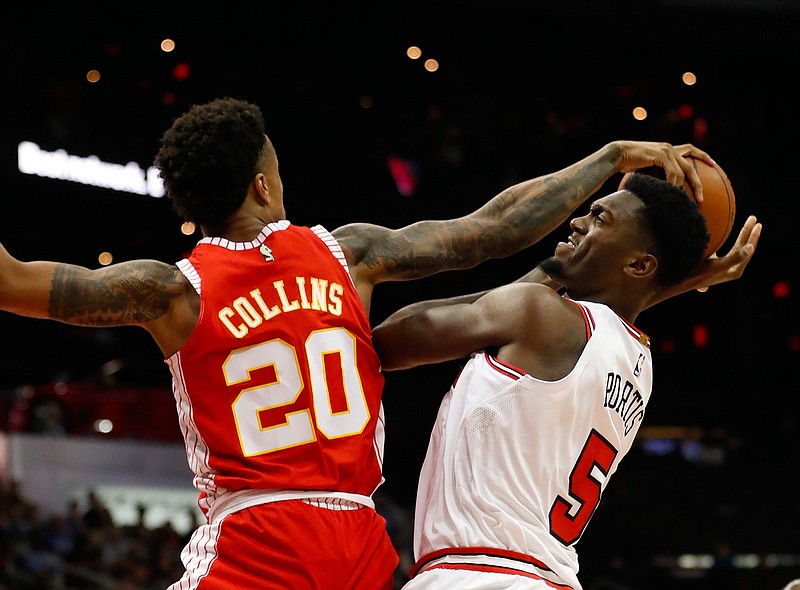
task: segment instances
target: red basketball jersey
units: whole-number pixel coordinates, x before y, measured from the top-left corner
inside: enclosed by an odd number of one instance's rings
[[[267,225],[254,242],[236,243],[220,238],[204,238],[178,266],[200,295],[200,313],[196,328],[181,350],[167,360],[173,376],[173,388],[190,467],[195,474],[195,486],[203,493],[205,510],[224,491],[251,490],[340,492],[370,496],[382,482],[384,425],[381,399],[383,382],[379,361],[371,343],[371,330],[366,312],[349,275],[345,258],[336,240],[323,227],[306,228],[281,221]]]

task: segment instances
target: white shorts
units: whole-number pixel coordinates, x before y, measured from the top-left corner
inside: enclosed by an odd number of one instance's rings
[[[564,587],[555,585],[545,580],[514,574],[487,572],[458,569],[430,569],[421,572],[403,586],[402,590],[470,590],[551,590]]]

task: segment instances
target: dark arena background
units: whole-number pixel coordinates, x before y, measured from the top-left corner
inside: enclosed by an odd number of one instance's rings
[[[800,575],[800,386],[800,283],[798,257],[800,122],[795,78],[800,70],[800,2],[793,0],[651,0],[612,2],[492,0],[407,2],[281,2],[201,4],[185,3],[17,3],[0,9],[0,70],[4,116],[0,128],[0,241],[22,260],[51,259],[93,267],[140,257],[176,262],[190,250],[200,233],[184,233],[150,169],[161,134],[190,104],[228,95],[259,103],[280,160],[288,219],[297,224],[333,227],[359,220],[397,227],[419,220],[464,215],[510,184],[565,167],[616,138],[690,143],[707,150],[726,170],[736,194],[737,218],[726,252],[747,215],[755,214],[765,226],[755,257],[741,280],[669,301],[640,315],[636,325],[652,337],[656,379],[652,399],[635,447],[622,463],[578,547],[585,590],[779,590]],[[178,555],[197,515],[166,366],[145,331],[133,328],[83,329],[1,313],[0,332],[0,590],[162,589],[181,574]],[[439,401],[457,373],[459,362],[387,375],[385,479],[377,497],[402,557],[398,589],[408,568],[416,482]],[[408,301],[481,290],[517,278],[552,250],[567,228],[525,252],[466,271],[377,288],[371,313],[374,323]],[[101,513],[107,525],[82,552],[68,526]]]

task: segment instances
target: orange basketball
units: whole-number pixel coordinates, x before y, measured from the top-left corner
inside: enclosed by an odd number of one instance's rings
[[[736,209],[735,196],[730,182],[724,170],[718,165],[712,166],[699,159],[689,158],[699,176],[703,186],[704,201],[698,205],[705,218],[710,238],[708,246],[705,252],[705,257],[712,255],[722,246],[732,231]],[[623,178],[619,186],[621,190],[630,174],[629,172]],[[689,195],[693,194],[687,182],[683,185]],[[658,169],[661,178],[664,178],[663,170]],[[650,173],[650,169],[641,171]]]

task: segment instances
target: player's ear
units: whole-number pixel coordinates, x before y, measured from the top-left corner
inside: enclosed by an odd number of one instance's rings
[[[646,252],[642,252],[633,257],[625,267],[624,272],[631,278],[636,279],[647,278],[655,275],[658,265],[658,259],[653,255]]]
[[[254,187],[257,195],[262,202],[267,202],[269,198],[269,189],[266,176],[265,174],[259,172],[255,176],[253,180]]]

